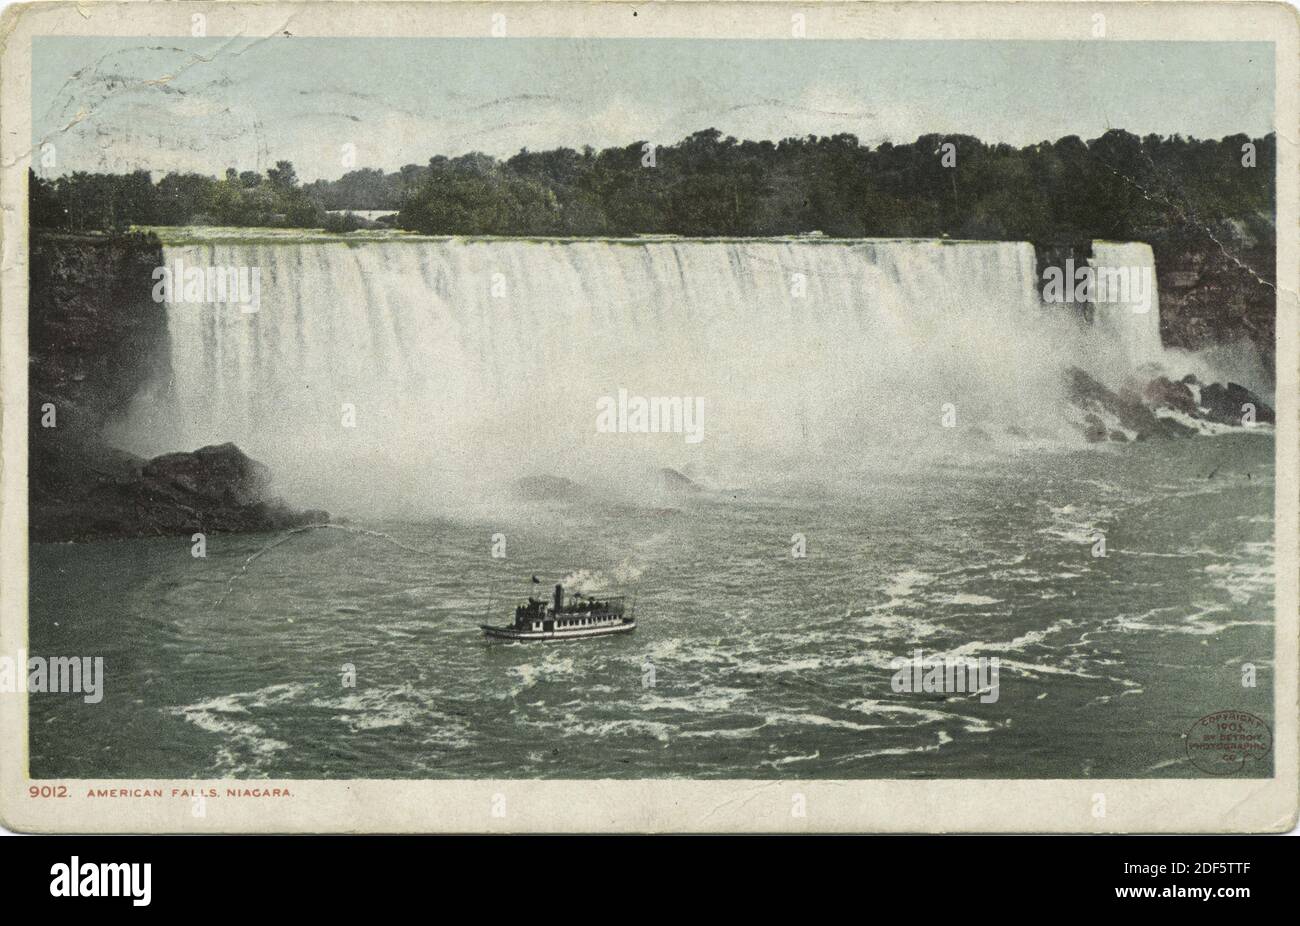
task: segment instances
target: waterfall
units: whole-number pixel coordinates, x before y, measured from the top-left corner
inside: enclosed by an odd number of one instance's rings
[[[1093,241],[1093,258],[1088,262],[1097,275],[1098,298],[1094,308],[1094,325],[1125,359],[1129,369],[1137,369],[1140,365],[1159,362],[1163,352],[1160,331],[1158,290],[1152,248],[1146,243]]]
[[[232,440],[284,476],[314,472],[320,485],[360,462],[381,467],[396,491],[425,491],[439,473],[466,478],[598,468],[612,471],[629,460],[663,466],[736,465],[828,454],[851,458],[944,442],[972,427],[993,433],[1051,419],[1062,367],[1079,337],[1077,321],[1040,304],[1034,248],[1028,243],[919,240],[559,240],[390,238],[358,242],[265,234],[246,238],[193,235],[164,248],[167,265],[255,269],[261,282],[259,310],[170,298],[167,304],[171,370],[166,387],[138,401],[131,438],[142,453]],[[599,434],[596,424],[598,401],[621,390],[640,395],[702,399],[704,440],[692,445],[677,434]],[[1159,324],[1154,307],[1149,317],[1122,330],[1118,340],[1140,360]],[[1146,245],[1104,245],[1098,259],[1151,259]]]

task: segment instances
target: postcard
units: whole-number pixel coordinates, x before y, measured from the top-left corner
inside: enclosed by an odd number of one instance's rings
[[[0,31],[2,509],[0,520],[0,821],[20,832],[1270,832],[1294,827],[1297,810],[1298,491],[1297,12],[1283,3],[280,2],[48,3],[9,8]]]

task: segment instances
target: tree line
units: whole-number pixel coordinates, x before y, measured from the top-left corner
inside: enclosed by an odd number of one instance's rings
[[[292,163],[281,160],[263,173],[228,168],[221,179],[196,173],[169,173],[154,182],[146,169],[123,174],[74,172],[49,181],[29,172],[29,221],[33,227],[76,232],[100,231],[121,232],[134,225],[204,225],[320,227],[325,213],[299,182]]]
[[[1017,240],[1052,246],[1104,238],[1186,244],[1227,233],[1273,237],[1275,135],[1252,139],[1242,134],[1212,140],[1111,131],[1087,142],[1075,135],[1016,148],[963,135],[926,135],[909,144],[864,145],[852,134],[744,142],[709,128],[669,145],[522,151],[504,160],[480,153],[432,159],[391,172],[360,168],[331,181],[298,182],[292,163],[281,161],[264,173],[228,169],[223,178],[174,172],[155,180],[144,170],[123,174],[74,173],[50,180],[30,175],[32,226],[71,231],[120,230],[132,225],[217,225],[310,227],[344,231],[361,223],[327,215],[327,210],[398,210],[388,225],[434,235],[621,235],[764,236],[818,233],[836,237],[940,237]]]

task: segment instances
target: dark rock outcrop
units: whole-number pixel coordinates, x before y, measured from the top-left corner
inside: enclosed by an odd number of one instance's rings
[[[1159,376],[1146,385],[1142,391],[1142,401],[1150,408],[1163,407],[1173,409],[1194,416],[1198,409],[1194,394],[1186,381],[1174,382],[1163,376]]]
[[[1219,222],[1212,228],[1183,229],[1184,234],[1173,235],[1153,229],[1150,238],[1155,252],[1160,308],[1161,335],[1165,346],[1194,350],[1246,340],[1253,344],[1266,369],[1274,369],[1274,336],[1277,305],[1275,244],[1276,228],[1272,212],[1259,212],[1239,221]]]
[[[221,445],[204,447],[192,453],[181,452],[162,455],[151,460],[142,467],[142,476],[157,486],[167,486],[183,494],[217,503],[244,506],[257,503],[262,497],[269,481],[269,470],[262,464],[246,456],[232,442]]]
[[[155,236],[140,234],[113,236],[33,234],[31,242],[29,273],[29,405],[35,422],[39,422],[43,404],[53,404],[61,436],[71,431],[87,441],[97,440],[103,426],[124,415],[133,397],[168,364],[165,307],[152,299],[153,270],[164,262],[161,244]]]
[[[658,470],[656,475],[659,489],[665,493],[673,495],[687,495],[696,494],[702,491],[700,486],[687,476],[675,469],[667,467],[663,467]]]
[[[1248,408],[1254,408],[1254,422],[1275,424],[1275,413],[1272,407],[1250,390],[1230,381],[1226,386],[1218,383],[1203,385],[1200,390],[1201,416],[1221,424],[1243,425]]]
[[[527,501],[571,501],[583,498],[589,495],[588,489],[573,480],[549,474],[536,474],[514,480],[510,486],[511,494],[516,498]]]
[[[324,511],[296,511],[266,493],[268,470],[230,443],[202,448],[192,453],[170,453],[147,461],[104,447],[74,447],[50,463],[42,478],[33,474],[30,496],[30,539],[36,542],[220,532],[274,531],[330,520]]]
[[[1137,395],[1112,391],[1080,368],[1072,367],[1067,370],[1067,393],[1072,403],[1086,413],[1081,426],[1086,439],[1093,443],[1114,438],[1115,424],[1124,430],[1119,433],[1127,439],[1123,431],[1134,432],[1136,441],[1151,438],[1176,438],[1195,434],[1193,429],[1154,414]]]
[[[1080,369],[1071,367],[1068,373],[1068,393],[1071,403],[1086,413],[1078,425],[1086,440],[1094,442],[1127,440],[1129,431],[1139,440],[1155,437],[1180,437],[1210,430],[1208,424],[1242,427],[1247,425],[1247,408],[1254,408],[1254,423],[1274,423],[1274,409],[1257,394],[1238,384],[1204,384],[1191,374],[1176,383],[1161,375],[1139,387],[1129,385],[1117,391],[1111,390]],[[1176,421],[1167,415],[1170,410],[1184,417]]]
[[[1086,440],[1091,443],[1105,442],[1108,436],[1108,429],[1100,417],[1094,413],[1087,413],[1084,418],[1083,425],[1083,433]]]

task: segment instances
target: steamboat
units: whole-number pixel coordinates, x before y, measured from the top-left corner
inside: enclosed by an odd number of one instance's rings
[[[551,601],[529,597],[527,602],[516,606],[512,623],[506,626],[479,625],[488,638],[521,641],[575,640],[630,632],[635,629],[635,620],[631,608],[625,614],[624,597],[616,596],[599,598],[577,594],[566,603],[564,587],[557,583]]]

